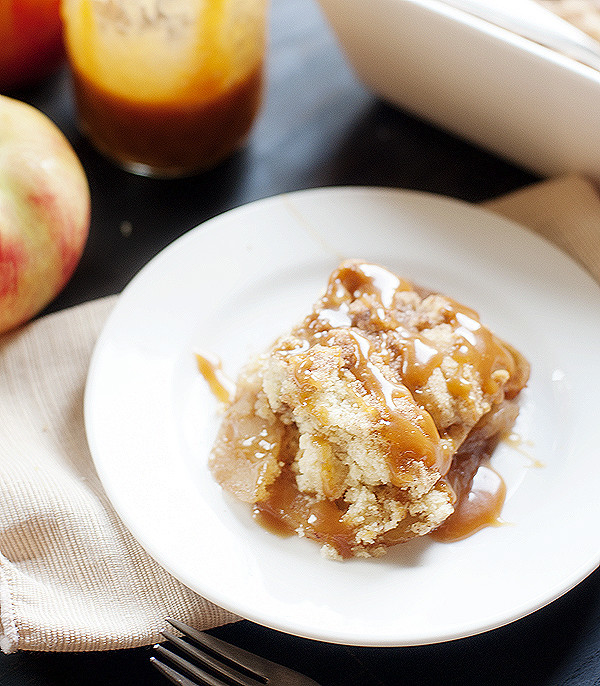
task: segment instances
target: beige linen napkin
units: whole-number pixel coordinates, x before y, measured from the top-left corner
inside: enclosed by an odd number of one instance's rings
[[[99,650],[140,646],[156,641],[168,615],[205,629],[237,619],[184,587],[145,554],[114,513],[96,474],[86,442],[83,420],[83,394],[89,360],[96,339],[115,300],[113,296],[44,317],[0,339],[0,646],[6,653],[20,649],[54,651]],[[488,203],[487,207],[530,226],[576,258],[600,281],[600,200],[591,184],[575,176],[542,182]]]
[[[171,577],[143,551],[116,516],[101,486],[87,446],[83,418],[83,394],[91,352],[105,320],[116,299],[111,296],[44,317],[15,332],[0,338],[0,646],[5,653],[20,649],[54,651],[103,650],[138,646],[160,641],[159,631],[166,628],[165,617],[170,616],[201,628],[213,627],[237,618],[207,602]]]

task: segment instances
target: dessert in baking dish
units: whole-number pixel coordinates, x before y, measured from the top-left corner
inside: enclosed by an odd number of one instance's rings
[[[341,264],[330,277],[327,288],[308,316],[245,367],[237,380],[235,396],[226,409],[209,463],[215,479],[238,498],[253,505],[256,516],[268,527],[318,540],[325,554],[332,557],[377,556],[394,544],[435,531],[441,537],[459,538],[497,518],[503,498],[500,478],[493,487],[473,487],[477,473],[502,433],[510,429],[519,410],[515,399],[528,380],[529,368],[525,358],[482,325],[476,312],[443,295],[426,292],[380,266],[352,259]]]
[[[589,35],[596,40],[600,42],[600,0],[538,0],[539,4],[544,6]]]

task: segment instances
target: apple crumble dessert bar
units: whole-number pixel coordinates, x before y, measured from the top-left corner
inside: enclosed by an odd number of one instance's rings
[[[316,539],[329,557],[377,556],[393,545],[434,531],[452,516],[480,464],[488,456],[501,433],[511,428],[519,409],[514,399],[527,382],[530,367],[520,354],[482,325],[476,312],[446,296],[424,291],[378,265],[351,259],[341,264],[331,275],[326,290],[307,317],[246,366],[237,380],[235,396],[225,412],[209,462],[214,477],[226,490],[254,506],[256,514],[268,527]]]

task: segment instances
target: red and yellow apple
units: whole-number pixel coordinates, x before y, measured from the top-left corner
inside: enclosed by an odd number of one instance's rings
[[[60,13],[60,0],[0,0],[0,92],[31,84],[54,71],[64,60],[65,54]]]
[[[76,154],[65,136],[49,118],[37,109],[20,101],[0,95],[0,334],[25,322],[38,313],[60,292],[72,275],[80,259],[88,236],[90,217],[90,194],[86,175]]]

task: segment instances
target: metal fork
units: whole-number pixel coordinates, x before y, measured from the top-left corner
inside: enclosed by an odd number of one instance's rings
[[[169,623],[186,637],[185,639],[169,633],[160,632],[167,642],[193,660],[193,662],[183,657],[178,653],[160,644],[154,646],[155,652],[162,658],[173,664],[177,669],[169,666],[156,657],[149,658],[154,666],[170,680],[180,686],[312,686],[319,686],[315,681],[297,672],[225,642],[211,635],[196,630],[174,619],[166,619]]]

